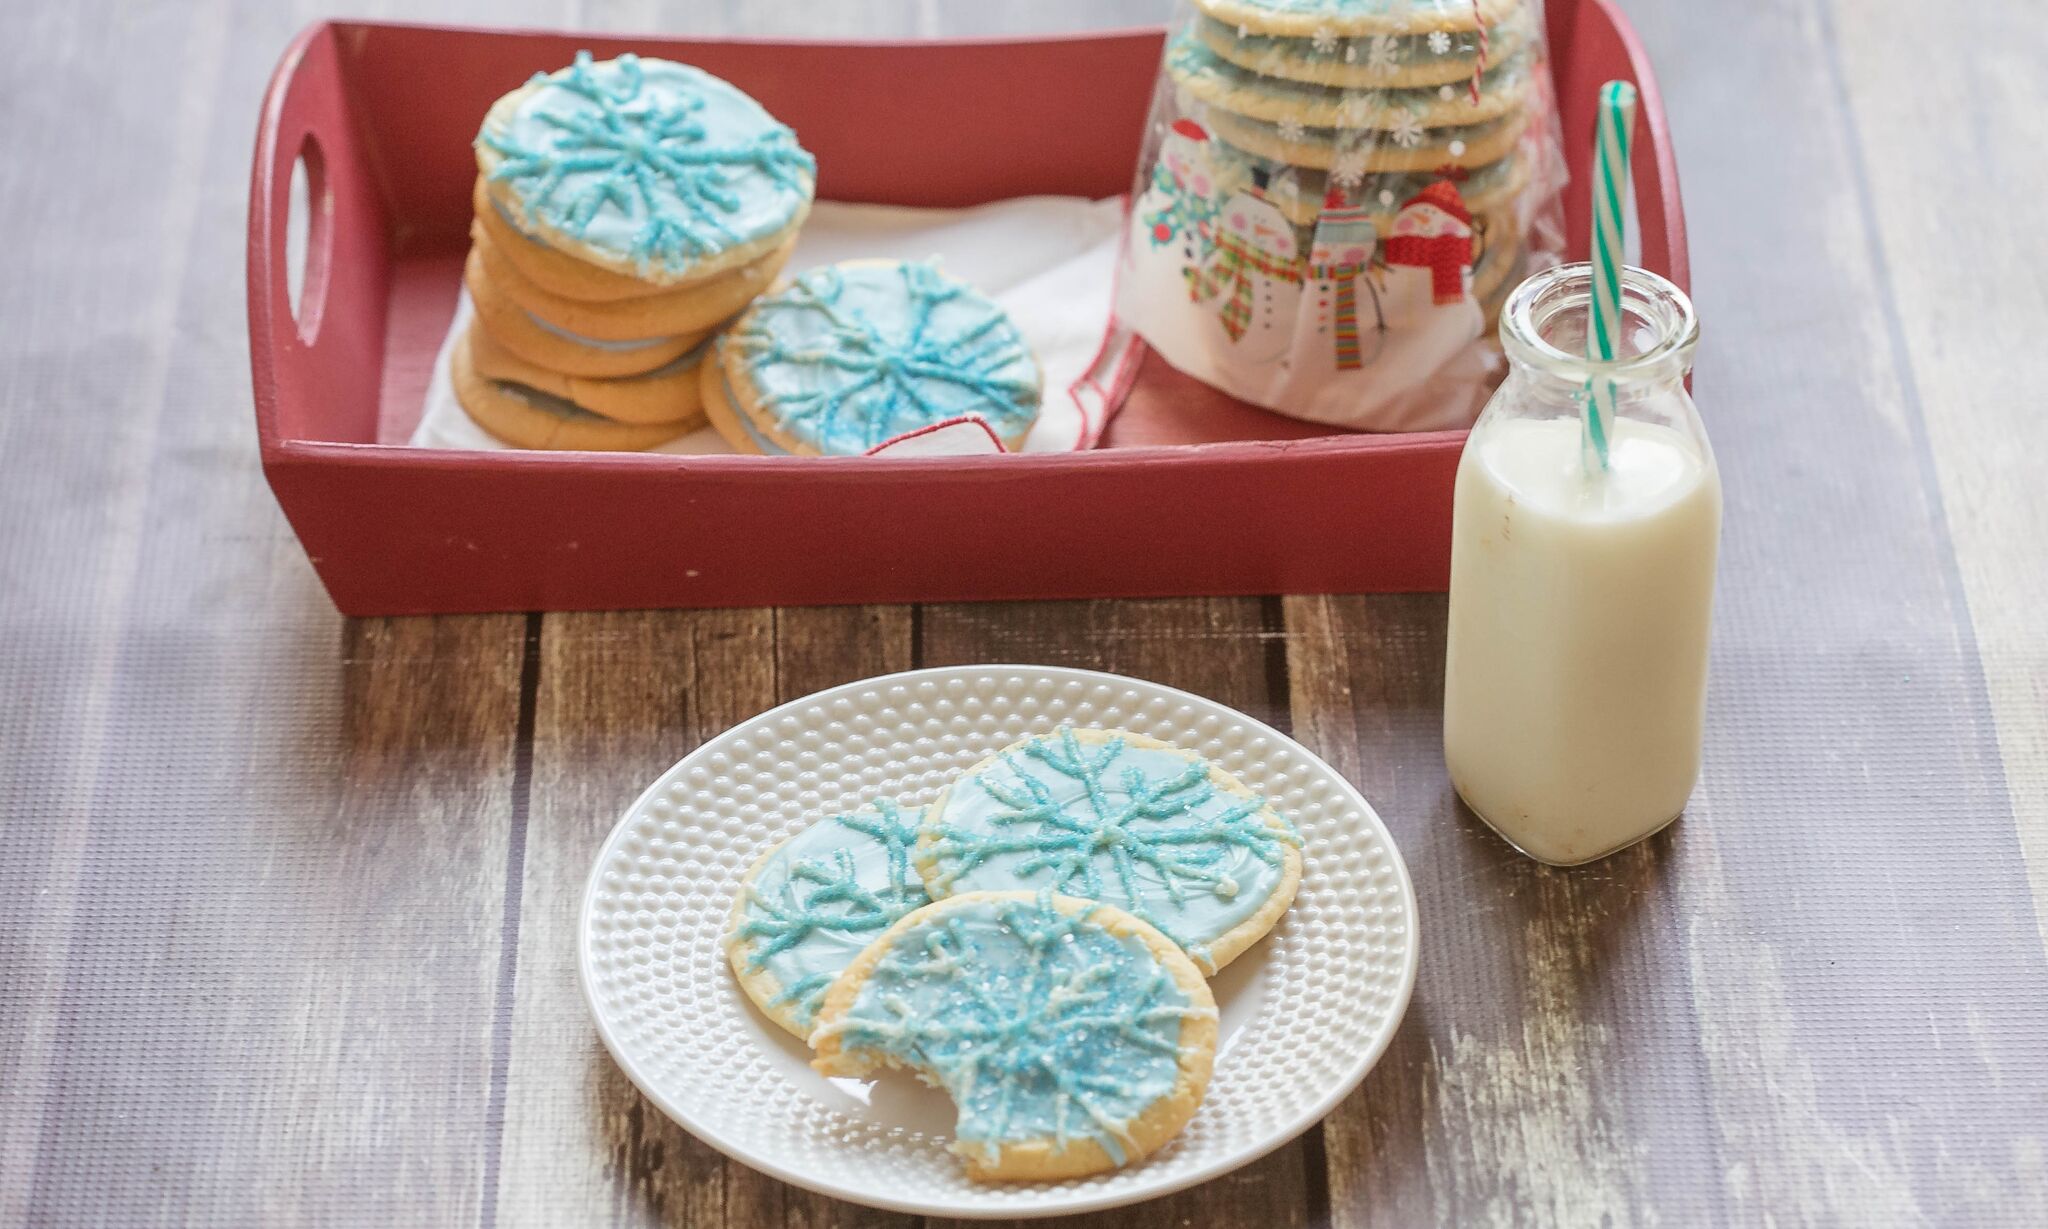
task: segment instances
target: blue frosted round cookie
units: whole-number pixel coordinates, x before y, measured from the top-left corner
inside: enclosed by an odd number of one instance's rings
[[[965,772],[927,808],[916,852],[917,867],[934,899],[975,891],[1045,888],[1116,905],[1158,928],[1213,974],[1269,931],[1293,900],[1301,875],[1300,837],[1289,823],[1232,775],[1169,742],[1121,731],[1064,728],[1018,742]]]
[[[707,395],[725,399],[741,421],[720,431],[737,449],[805,455],[859,455],[905,432],[955,418],[980,417],[1011,450],[1020,447],[1039,413],[1042,375],[1020,332],[1000,307],[971,287],[926,263],[855,261],[808,271],[753,303],[720,341],[719,388],[707,387]]]
[[[829,989],[812,1038],[816,1067],[827,1074],[861,1076],[884,1067],[908,1068],[952,1096],[958,1112],[955,1149],[975,1179],[1054,1179],[1113,1169],[1148,1155],[1180,1131],[1205,1095],[1219,1028],[1214,1000],[1199,970],[1159,931],[1113,906],[1040,892],[967,893],[924,907],[897,922],[858,957]]]
[[[493,104],[476,139],[476,157],[493,209],[524,237],[600,268],[660,286],[682,283],[745,265],[781,246],[799,226],[813,198],[815,163],[789,130],[737,87],[690,66],[629,55],[598,63],[581,51],[571,67],[534,79]]]
[[[730,914],[726,938],[728,958],[744,990],[769,1018],[800,1038],[808,1035],[827,987],[883,930],[930,900],[909,859],[917,834],[918,813],[881,798],[852,813],[824,818],[771,849],[746,873]]]

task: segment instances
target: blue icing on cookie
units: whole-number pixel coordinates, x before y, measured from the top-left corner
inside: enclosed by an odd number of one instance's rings
[[[823,454],[857,455],[907,431],[965,415],[982,418],[1008,444],[1019,442],[1039,413],[1040,379],[1037,364],[1015,326],[994,302],[926,263],[858,262],[810,270],[781,291],[759,299],[730,336],[760,409],[782,432]]]
[[[1180,944],[1200,965],[1213,970],[1207,946],[1255,915],[1285,881],[1286,849],[1301,842],[1291,827],[1270,824],[1264,801],[1216,788],[1207,761],[1176,749],[1130,746],[1122,736],[1086,741],[1066,728],[1028,741],[989,767],[957,780],[938,811],[926,817],[928,882],[935,898],[971,891],[1044,887],[1113,904],[1149,922]]]
[[[789,1003],[800,1022],[808,1028],[829,983],[888,925],[930,901],[911,863],[910,852],[918,833],[916,810],[906,812],[889,800],[879,799],[850,814],[829,817],[800,832],[773,851],[747,885],[744,918],[729,941],[752,945],[746,963],[749,971],[767,970],[782,988],[776,1003]]]
[[[1043,892],[1034,900],[1007,899],[970,902],[942,912],[896,936],[843,1015],[826,1026],[847,1051],[877,1053],[927,1072],[953,1097],[959,1112],[956,1133],[960,1143],[994,1165],[1004,1146],[1030,1140],[1093,1139],[1120,1165],[1129,1157],[1131,1121],[1174,1090],[1178,1077],[1182,1021],[1214,1014],[1214,1007],[1195,1005],[1141,938],[1115,935],[1090,918],[1100,907],[1090,904],[1064,915]]]
[[[811,198],[815,162],[787,129],[738,88],[690,66],[626,55],[599,64],[580,51],[572,67],[533,79],[506,121],[488,117],[477,143],[498,159],[488,170],[490,180],[508,185],[527,216],[644,270],[657,267],[673,272],[788,229]]]

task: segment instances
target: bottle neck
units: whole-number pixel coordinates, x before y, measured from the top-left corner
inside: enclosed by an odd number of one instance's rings
[[[1615,360],[1599,361],[1587,358],[1587,339],[1592,316],[1593,278],[1589,263],[1560,265],[1531,276],[1516,289],[1502,310],[1501,329],[1502,347],[1513,365],[1513,377],[1527,384],[1564,391],[1582,389],[1597,379],[1611,383],[1622,402],[1662,395],[1679,386],[1689,372],[1698,340],[1698,324],[1690,300],[1677,286],[1650,271],[1627,265],[1620,274],[1621,339]]]

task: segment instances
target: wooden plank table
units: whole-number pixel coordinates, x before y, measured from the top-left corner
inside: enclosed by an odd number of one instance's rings
[[[237,0],[155,4],[18,4],[0,41],[0,232],[13,240],[0,291],[0,1142],[0,1225],[911,1225],[763,1179],[682,1134],[638,1097],[599,1048],[572,975],[572,913],[590,857],[626,800],[698,741],[779,701],[882,670],[1023,659],[1128,672],[1201,692],[1290,730],[1352,777],[1387,819],[1413,871],[1426,925],[1420,986],[1392,1052],[1320,1129],[1232,1177],[1089,1225],[2048,1224],[2048,506],[2039,477],[2048,425],[2038,407],[2047,261],[2048,23],[2031,0],[1982,0],[1953,22],[1905,0],[1630,0],[1662,77],[1685,173],[1703,343],[1697,385],[1725,471],[1728,504],[1705,778],[1684,823],[1648,845],[1575,873],[1544,870],[1512,854],[1455,803],[1439,759],[1440,595],[342,620],[327,602],[260,478],[251,428],[241,281],[246,163],[261,85],[290,33],[324,8]],[[447,20],[827,36],[1008,31],[1158,20],[1164,0],[698,2],[464,1],[430,6]]]

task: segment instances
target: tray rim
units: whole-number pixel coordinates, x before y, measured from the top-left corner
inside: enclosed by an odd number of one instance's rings
[[[247,279],[253,389],[261,455],[265,465],[369,465],[427,472],[456,466],[468,472],[560,472],[569,469],[756,475],[792,473],[788,458],[732,455],[676,456],[669,454],[438,449],[391,443],[328,440],[284,435],[278,423],[277,355],[271,342],[278,315],[291,310],[276,292],[279,229],[287,222],[273,208],[283,112],[294,79],[307,53],[323,36],[346,37],[349,31],[390,29],[511,39],[583,38],[601,44],[684,42],[764,48],[897,48],[939,52],[952,48],[999,48],[1166,38],[1166,24],[1016,36],[978,36],[923,39],[797,39],[777,37],[686,37],[644,32],[608,32],[409,21],[319,19],[308,24],[288,43],[266,86],[252,161]],[[1095,448],[1052,454],[955,457],[802,457],[804,473],[857,473],[883,478],[949,472],[967,474],[1056,474],[1101,464],[1157,466],[1242,462],[1300,453],[1369,453],[1385,456],[1462,447],[1467,430],[1399,433],[1343,432],[1292,440],[1240,440]],[[1619,36],[1643,94],[1642,116],[1652,139],[1647,143],[1663,189],[1665,228],[1672,240],[1667,277],[1689,290],[1683,213],[1660,93],[1639,40],[1614,0],[1578,0],[1605,10]],[[1114,321],[1105,329],[1105,345],[1114,331]]]

